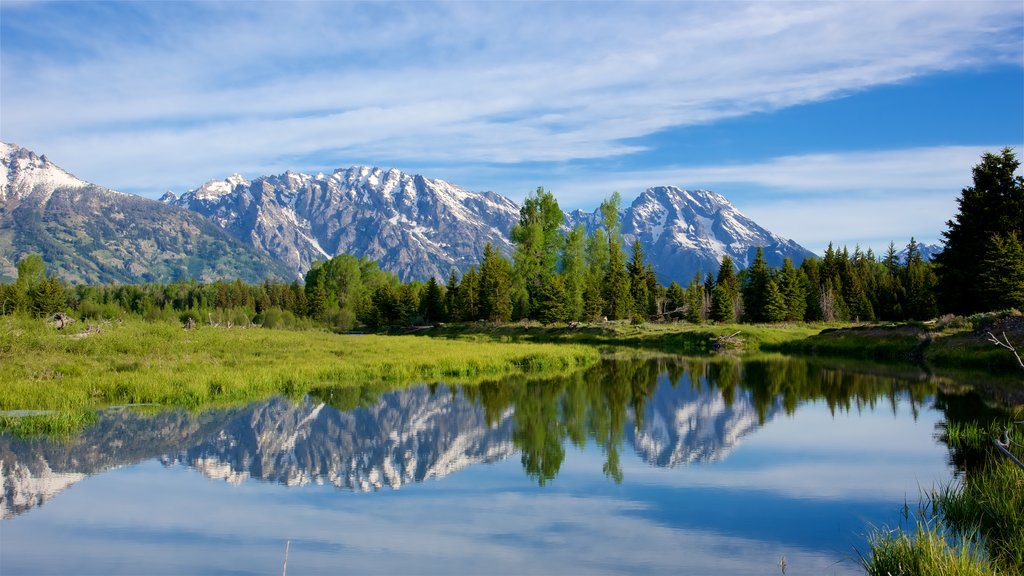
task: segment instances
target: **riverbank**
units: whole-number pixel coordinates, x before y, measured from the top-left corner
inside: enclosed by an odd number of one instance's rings
[[[556,345],[525,342],[512,343],[420,338],[407,336],[341,335],[317,331],[294,331],[248,328],[203,327],[187,330],[176,324],[133,320],[81,323],[59,330],[38,319],[6,317],[0,323],[0,428],[43,433],[75,430],[88,423],[94,410],[110,405],[150,405],[193,409],[236,404],[279,394],[297,398],[318,388],[377,385],[391,388],[421,382],[469,383],[516,373],[576,370],[598,361],[599,351],[586,345]],[[16,410],[39,410],[47,413],[27,416],[10,414]]]

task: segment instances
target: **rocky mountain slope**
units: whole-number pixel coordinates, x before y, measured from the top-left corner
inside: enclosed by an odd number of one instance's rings
[[[48,271],[66,281],[82,283],[107,283],[167,282],[195,278],[202,281],[241,278],[253,283],[269,277],[291,278],[295,276],[279,262],[251,249],[198,214],[134,195],[120,193],[80,180],[43,157],[16,145],[0,143],[0,281],[10,281],[17,277],[16,263],[29,253],[39,253],[47,264]]]
[[[252,246],[284,262],[296,274],[305,274],[313,260],[324,260],[340,254],[350,254],[378,261],[383,269],[394,272],[404,281],[434,277],[444,280],[453,268],[464,271],[478,262],[487,243],[510,255],[509,231],[518,218],[518,205],[498,194],[469,192],[446,182],[390,170],[362,166],[336,170],[330,175],[318,174],[314,176],[290,172],[277,176],[260,177],[250,182],[236,175],[221,181],[211,181],[178,197],[169,193],[161,199],[165,203],[194,210]]]
[[[469,192],[449,183],[391,169],[354,167],[314,176],[289,172],[248,181],[238,175],[206,184],[179,197],[169,193],[161,201],[198,212],[243,241],[284,262],[297,274],[305,273],[312,261],[346,253],[373,259],[405,281],[433,277],[443,281],[453,267],[462,272],[478,262],[488,241],[507,256],[513,251],[507,235],[519,217],[519,206],[498,194]],[[723,255],[729,255],[740,269],[752,263],[757,247],[762,246],[768,264],[779,267],[787,256],[797,264],[814,254],[795,243],[772,233],[741,214],[724,196],[705,190],[688,191],[669,186],[649,188],[621,212],[622,231],[628,248],[638,238],[664,285],[674,280],[684,284],[699,272],[717,273]],[[599,213],[576,211],[566,215],[567,228],[582,222],[589,233],[600,225]]]
[[[508,233],[519,218],[519,208],[512,200],[490,192],[471,192],[444,181],[373,167],[354,167],[312,176],[293,172],[247,180],[237,175],[213,181],[179,196],[169,193],[158,202],[128,194],[121,194],[80,180],[34,152],[5,143],[0,148],[0,280],[15,278],[17,261],[30,252],[40,252],[51,271],[70,282],[164,282],[195,278],[201,281],[239,278],[253,283],[268,278],[300,279],[314,262],[345,253],[372,259],[404,281],[434,277],[444,281],[452,269],[463,272],[479,261],[488,242],[506,255],[513,253]],[[812,254],[793,242],[777,236],[744,216],[724,197],[713,192],[664,186],[648,189],[622,210],[620,219],[627,250],[638,238],[662,283],[686,283],[697,273],[717,272],[722,256],[729,255],[739,268],[749,265],[758,246],[763,246],[768,264],[778,267],[786,256],[798,263]],[[566,228],[582,223],[591,232],[600,224],[599,214],[579,211],[566,214]]]
[[[661,186],[648,189],[634,200],[623,215],[623,234],[630,246],[633,239],[639,239],[662,282],[667,285],[672,279],[683,285],[698,272],[717,274],[723,256],[728,255],[739,268],[745,268],[753,262],[758,247],[763,247],[764,258],[770,266],[781,267],[785,258],[791,258],[796,265],[814,254],[796,243],[772,233],[745,216],[722,195],[706,190],[686,190],[671,186]]]

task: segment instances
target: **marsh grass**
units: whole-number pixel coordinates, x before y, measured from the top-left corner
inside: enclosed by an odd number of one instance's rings
[[[1024,574],[1024,472],[1011,461],[994,450],[993,442],[1007,425],[1001,422],[969,423],[950,422],[946,424],[941,437],[953,450],[984,450],[980,465],[964,471],[958,481],[928,493],[917,516],[928,521],[918,520],[914,532],[909,534],[901,529],[886,532],[875,531],[870,537],[871,556],[861,556],[861,562],[868,574],[1004,574],[1015,575]],[[1018,446],[1024,446],[1024,436],[1019,425],[1009,428],[1012,432],[1011,440]]]
[[[38,320],[7,318],[0,320],[0,411],[21,409],[50,410],[53,422],[87,422],[87,413],[104,406],[126,404],[151,404],[192,409],[233,405],[279,394],[297,399],[316,387],[338,387],[383,384],[393,387],[420,382],[466,383],[507,374],[550,370],[571,371],[596,363],[600,352],[587,346],[525,343],[472,342],[404,336],[337,335],[323,332],[207,327],[186,331],[176,324],[136,320],[74,325],[78,330],[58,331]],[[46,425],[6,417],[0,420],[2,429],[46,431]]]
[[[756,324],[692,324],[683,322],[634,324],[624,321],[584,324],[574,327],[562,324],[544,326],[534,323],[525,325],[520,323],[499,325],[483,323],[459,324],[423,332],[422,336],[482,342],[574,343],[607,348],[629,348],[681,355],[706,355],[713,352],[715,339],[737,333],[739,347],[733,351],[742,354],[754,354],[767,351],[779,351],[783,344],[808,338],[833,325],[806,323]]]
[[[871,551],[870,556],[861,555],[860,562],[868,576],[968,576],[997,574],[990,566],[984,551],[973,538],[952,536],[939,523],[918,519],[912,534],[902,529],[874,532],[869,539]]]

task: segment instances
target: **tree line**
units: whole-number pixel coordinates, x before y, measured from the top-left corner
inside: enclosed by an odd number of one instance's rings
[[[893,242],[881,257],[868,250],[828,247],[823,257],[806,259],[797,266],[787,258],[779,269],[768,266],[760,247],[749,267],[740,271],[728,255],[722,257],[718,270],[696,275],[685,287],[676,282],[661,286],[639,240],[634,241],[627,256],[619,220],[621,197],[617,192],[600,203],[600,227],[588,234],[582,225],[565,231],[563,214],[553,194],[540,187],[526,198],[510,235],[514,250],[508,258],[488,243],[479,262],[460,275],[453,269],[445,282],[434,279],[404,283],[369,259],[343,255],[313,264],[302,283],[178,282],[168,284],[69,286],[46,274],[42,258],[32,254],[19,262],[16,282],[0,285],[0,313],[29,313],[44,317],[60,311],[73,311],[83,318],[110,318],[126,312],[144,317],[274,327],[326,326],[336,331],[367,330],[444,322],[503,322],[531,320],[547,324],[615,320],[647,321],[734,322],[921,320],[935,317],[940,312],[967,313],[1009,307],[1024,308],[1024,179],[1014,174],[1019,165],[1011,149],[1004,149],[1001,154],[986,154],[974,171],[974,186],[962,190],[959,214],[947,223],[946,246],[935,263],[925,261],[913,237],[901,256]]]

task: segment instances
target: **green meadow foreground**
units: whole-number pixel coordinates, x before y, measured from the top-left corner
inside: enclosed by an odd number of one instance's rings
[[[171,323],[124,320],[85,325],[80,323],[59,331],[38,320],[6,318],[0,324],[0,412],[0,427],[27,432],[56,432],[81,427],[95,409],[113,405],[144,404],[195,409],[255,400],[279,394],[295,398],[318,389],[378,385],[383,389],[419,382],[464,383],[516,373],[553,370],[570,371],[590,365],[599,358],[599,351],[588,346],[420,338],[412,336],[340,335],[325,332],[209,327],[187,330]],[[47,411],[37,417],[14,415],[11,411]]]
[[[421,382],[476,383],[509,375],[576,371],[596,363],[603,354],[627,349],[629,354],[750,355],[777,352],[833,356],[934,367],[933,379],[952,368],[971,369],[978,387],[995,382],[986,397],[1007,407],[1024,404],[1024,389],[1013,353],[988,341],[993,332],[1020,343],[1024,318],[1015,311],[927,323],[858,326],[833,324],[629,324],[559,325],[467,323],[424,329],[413,335],[340,335],[324,331],[206,326],[186,330],[178,323],[129,319],[75,323],[61,330],[44,320],[10,315],[0,321],[0,429],[20,434],[73,434],[89,424],[101,408],[123,405],[144,406],[146,410],[181,408],[196,410],[246,403],[278,394],[297,399],[306,394],[355,396],[370,402],[383,391]],[[1005,423],[981,423],[945,429],[942,440],[969,462],[959,483],[924,493],[918,516],[906,514],[907,530],[875,530],[870,537],[870,553],[860,559],[868,574],[1020,574],[1024,563],[1024,517],[1024,473],[993,451],[991,439]],[[1014,442],[1024,445],[1023,426],[1012,428]]]

